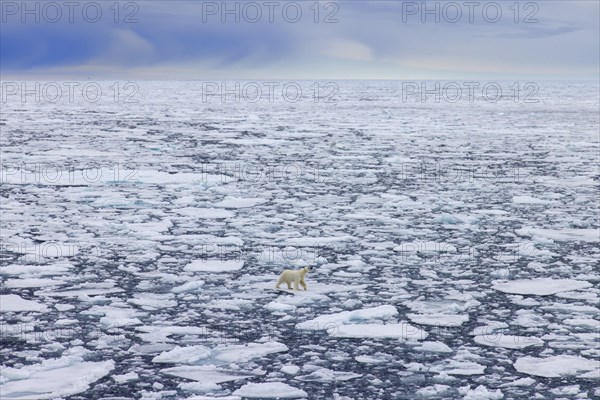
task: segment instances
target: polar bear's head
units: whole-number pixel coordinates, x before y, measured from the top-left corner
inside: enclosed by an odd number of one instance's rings
[[[310,271],[311,271],[311,267],[307,266],[308,267],[302,267],[304,268],[300,269],[300,273],[304,276],[305,275]]]

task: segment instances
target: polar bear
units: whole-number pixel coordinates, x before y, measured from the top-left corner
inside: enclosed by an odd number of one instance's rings
[[[278,289],[281,284],[285,282],[289,288],[287,289],[292,289],[291,284],[293,281],[294,285],[294,290],[298,291],[299,289],[298,285],[301,284],[305,291],[307,290],[307,286],[304,281],[305,275],[312,269],[309,267],[305,267],[298,270],[284,270],[281,274],[275,288]]]

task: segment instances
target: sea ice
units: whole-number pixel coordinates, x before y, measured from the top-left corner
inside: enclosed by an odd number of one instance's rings
[[[66,261],[57,261],[57,262],[45,265],[33,265],[11,264],[0,268],[0,274],[13,275],[29,275],[48,276],[61,275],[69,272],[73,265]]]
[[[409,324],[404,321],[400,323],[382,324],[341,324],[327,330],[328,334],[333,337],[350,338],[367,338],[390,339],[399,339],[403,341],[412,340],[424,340],[429,335],[424,330]]]
[[[294,375],[298,373],[300,371],[300,367],[299,367],[295,365],[286,365],[281,367],[281,371],[286,374],[290,375]]]
[[[208,364],[215,363],[220,364],[234,362],[241,362],[248,361],[254,358],[264,357],[269,354],[288,351],[288,347],[281,343],[277,342],[269,342],[267,343],[250,343],[243,345],[219,345],[212,349],[202,345],[189,346],[183,347],[178,346],[155,357],[152,361],[159,363],[173,363],[196,364],[202,361],[203,364]]]
[[[231,370],[220,368],[210,365],[204,365],[202,366],[180,366],[162,369],[161,372],[168,375],[175,376],[211,384],[217,384],[225,382],[246,379],[257,375],[238,370]]]
[[[350,372],[339,371],[335,371],[327,368],[319,368],[306,375],[296,377],[294,378],[303,381],[329,382],[336,381],[346,381],[357,378],[361,377],[363,375]]]
[[[228,197],[223,200],[219,202],[214,204],[217,207],[232,209],[244,208],[253,207],[264,203],[268,200],[260,198],[246,198],[232,197]]]
[[[344,324],[349,324],[356,322],[367,321],[373,319],[381,319],[396,316],[398,312],[395,307],[388,305],[383,305],[379,306],[351,311],[345,311],[333,314],[322,315],[311,320],[296,324],[296,329],[319,330],[328,330],[336,326]]]
[[[115,364],[113,360],[94,362],[84,361],[83,356],[90,353],[82,348],[73,348],[59,359],[47,359],[38,364],[26,366],[18,369],[12,368],[3,368],[1,376],[5,379],[0,388],[2,400],[16,400],[51,399],[70,396],[88,390],[90,385],[110,373],[114,368]]]
[[[206,260],[197,260],[193,261],[187,265],[184,269],[185,271],[194,272],[204,272],[221,273],[237,271],[241,269],[244,265],[244,261],[240,260],[220,260],[208,259]]]
[[[243,386],[239,389],[233,392],[233,395],[250,398],[303,398],[308,397],[308,394],[302,390],[291,386],[282,382],[266,382],[264,383],[249,383]]]
[[[526,279],[510,281],[492,281],[493,285],[492,288],[505,293],[527,295],[533,295],[544,296],[556,294],[556,293],[588,288],[592,286],[591,282],[568,279],[539,278],[537,279]]]
[[[530,375],[545,377],[578,376],[590,374],[588,378],[600,379],[600,365],[598,361],[584,358],[579,356],[563,355],[557,355],[541,358],[527,356],[519,358],[514,362],[514,366],[517,371],[523,373]]]
[[[180,294],[181,293],[192,292],[192,293],[200,291],[205,282],[201,280],[193,280],[179,286],[177,286],[171,289],[171,292],[174,293]]]
[[[479,385],[474,389],[470,389],[470,387],[462,388],[458,389],[463,396],[464,394],[463,400],[499,400],[504,398],[504,395],[500,389],[493,390],[489,390],[484,385]]]
[[[451,353],[452,349],[444,343],[437,341],[433,342],[428,340],[427,342],[423,342],[413,348],[416,351],[428,352],[441,353]]]
[[[433,372],[444,373],[450,375],[479,375],[484,374],[485,366],[471,361],[459,361],[451,359],[442,364],[434,366],[429,369]]]
[[[475,336],[474,341],[479,344],[492,347],[500,347],[512,349],[520,349],[532,346],[540,346],[544,344],[543,340],[536,337],[506,335],[505,335],[500,333],[498,334],[494,334],[482,336]]]
[[[535,238],[546,239],[550,239],[558,241],[573,241],[596,242],[600,239],[600,229],[579,229],[569,228],[553,229],[531,228],[522,228],[515,231],[517,235],[527,237],[533,237],[535,242]]]
[[[412,322],[423,325],[427,325],[447,327],[453,327],[461,325],[469,320],[469,316],[467,315],[436,314],[416,314],[410,313],[406,315]]]
[[[43,278],[23,278],[21,279],[9,279],[4,282],[4,285],[9,288],[23,288],[42,287],[62,285],[66,283],[66,280]]]
[[[8,295],[0,295],[0,312],[26,312],[30,311],[37,312],[44,312],[48,310],[48,307],[45,305],[31,300],[27,300],[17,295],[10,294]]]
[[[128,373],[120,375],[113,375],[110,377],[118,383],[122,383],[131,381],[135,381],[139,379],[139,375],[135,372],[132,372],[134,371]]]
[[[152,359],[152,362],[161,363],[175,363],[194,364],[200,360],[209,358],[212,353],[208,347],[201,345],[196,345],[194,346],[180,347],[178,346],[171,350],[162,353]]]

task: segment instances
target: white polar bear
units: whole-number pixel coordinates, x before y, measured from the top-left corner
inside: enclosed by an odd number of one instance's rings
[[[294,285],[294,290],[298,291],[299,289],[298,285],[301,284],[305,291],[307,290],[307,286],[304,281],[305,275],[312,269],[309,267],[305,267],[298,270],[284,270],[281,274],[275,288],[278,289],[281,284],[285,282],[289,288],[287,289],[292,289],[291,284],[293,281]]]

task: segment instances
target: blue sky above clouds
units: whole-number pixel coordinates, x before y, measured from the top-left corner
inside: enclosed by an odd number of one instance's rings
[[[0,63],[2,76],[75,78],[196,79],[415,79],[474,78],[598,79],[600,42],[599,17],[599,1],[553,1],[519,2],[517,15],[513,1],[481,2],[471,10],[465,2],[339,1],[256,2],[148,1],[121,1],[116,15],[113,1],[99,1],[103,15],[93,23],[96,9],[87,7],[87,21],[82,8],[91,2],[79,2],[70,17],[68,7],[61,7],[62,15],[59,19],[48,1],[28,1],[29,14],[24,13],[21,2],[1,2]],[[303,16],[293,23],[298,6]],[[253,23],[258,8],[263,16]],[[224,7],[240,12],[224,14]],[[128,23],[122,21],[128,16],[138,22]],[[499,5],[502,15],[498,18],[495,5]],[[425,15],[423,5],[434,12]]]

